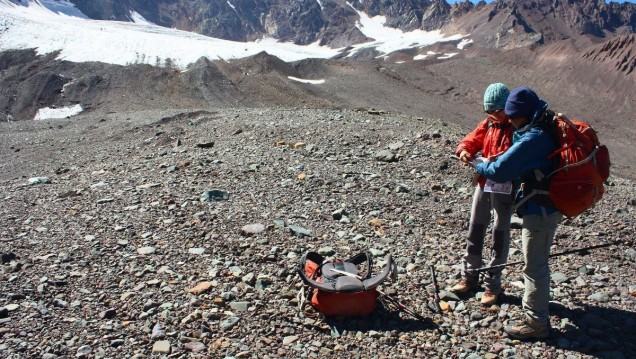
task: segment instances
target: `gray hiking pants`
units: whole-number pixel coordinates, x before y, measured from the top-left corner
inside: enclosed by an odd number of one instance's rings
[[[523,215],[522,244],[525,266],[523,271],[525,288],[522,304],[527,318],[533,323],[539,325],[548,325],[549,313],[548,309],[550,296],[550,272],[548,263],[551,245],[554,238],[558,224],[562,218],[562,214],[559,211],[550,215],[543,216],[539,215]]]
[[[464,257],[464,266],[467,270],[482,267],[482,256],[486,232],[491,219],[491,209],[494,209],[494,222],[492,228],[492,237],[493,241],[489,266],[502,264],[507,262],[510,242],[510,227],[511,217],[514,205],[514,196],[510,194],[504,194],[484,192],[478,184],[474,193],[467,242],[466,253]],[[497,293],[501,291],[501,273],[503,268],[487,271],[484,281],[487,288]],[[471,274],[464,272],[465,278],[470,281],[478,282],[478,274]]]

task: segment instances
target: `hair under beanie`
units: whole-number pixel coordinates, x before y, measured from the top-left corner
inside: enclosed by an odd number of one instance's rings
[[[484,93],[484,111],[492,111],[502,109],[505,107],[506,101],[510,93],[508,88],[504,84],[500,83],[494,83],[489,85],[486,89]]]
[[[509,117],[522,117],[530,119],[532,115],[536,112],[541,101],[536,93],[528,87],[519,87],[511,92],[507,99],[505,106],[505,114]]]

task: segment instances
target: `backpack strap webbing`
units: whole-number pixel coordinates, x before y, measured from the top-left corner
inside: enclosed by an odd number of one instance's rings
[[[299,275],[304,283],[309,286],[327,292],[340,292],[351,293],[372,290],[385,280],[391,272],[393,264],[390,254],[385,257],[387,264],[381,273],[374,277],[370,277],[372,262],[372,257],[370,253],[366,252],[361,253],[344,262],[337,262],[325,261],[323,257],[314,252],[307,252],[301,259],[298,271]],[[306,264],[308,260],[314,262],[317,266],[314,278],[310,278],[306,272]],[[361,276],[357,271],[357,265],[364,263],[366,261],[367,267]],[[316,276],[320,276],[321,281],[316,280]]]

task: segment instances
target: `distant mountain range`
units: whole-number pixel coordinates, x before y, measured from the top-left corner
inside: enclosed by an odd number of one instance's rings
[[[492,48],[511,48],[551,42],[583,35],[599,38],[604,38],[636,32],[636,4],[611,2],[607,4],[602,0],[500,0],[487,4],[483,1],[476,4],[466,1],[450,5],[444,0],[230,0],[223,1],[211,0],[69,0],[80,10],[92,19],[132,21],[137,13],[148,21],[162,26],[180,29],[218,38],[239,41],[250,41],[266,37],[302,44],[318,42],[323,45],[341,47],[369,40],[356,26],[359,10],[372,17],[380,15],[386,17],[386,25],[406,31],[417,29],[430,30],[452,30],[472,34],[476,43]]]

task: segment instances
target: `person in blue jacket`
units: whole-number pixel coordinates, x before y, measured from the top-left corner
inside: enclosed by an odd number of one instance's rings
[[[549,337],[549,315],[548,308],[550,292],[550,272],[548,263],[550,248],[562,215],[545,195],[531,197],[522,202],[524,195],[541,186],[542,175],[552,172],[554,165],[549,155],[556,150],[556,143],[542,125],[542,119],[548,107],[547,103],[539,98],[534,91],[526,87],[521,87],[512,91],[506,100],[505,111],[515,129],[512,147],[493,162],[484,162],[476,165],[475,169],[480,175],[499,183],[511,181],[518,186],[516,202],[521,204],[517,211],[522,218],[522,247],[525,265],[523,270],[525,288],[523,300],[524,317],[522,321],[505,326],[504,330],[509,336],[519,339],[540,339]]]

